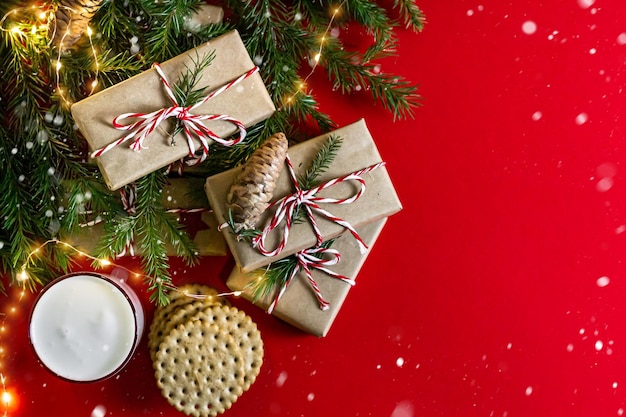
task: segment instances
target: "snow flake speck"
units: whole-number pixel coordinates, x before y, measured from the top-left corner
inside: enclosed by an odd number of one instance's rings
[[[48,175],[54,175],[55,172],[55,168],[54,167],[50,167],[47,171]]]
[[[616,381],[612,383],[612,388],[615,389],[618,387],[618,381],[617,383]]]
[[[55,116],[52,122],[54,126],[61,126],[64,120],[64,118],[62,114],[59,114]]]
[[[404,362],[404,358],[400,357],[398,359],[397,357],[396,364],[398,367],[402,367],[403,366],[405,361]]]
[[[535,22],[531,21],[527,21],[522,24],[522,30],[524,34],[530,35],[534,34],[537,30],[537,26]]]
[[[45,215],[46,217],[51,218],[53,214],[53,211],[51,210],[46,210]]]
[[[29,148],[29,150],[33,148],[34,144],[33,142],[29,141],[25,143],[25,145],[28,150]]]
[[[106,408],[102,405],[98,405],[92,410],[91,415],[90,417],[104,417],[106,414]]]
[[[298,12],[296,13],[295,13],[294,17],[294,21],[300,21],[302,18],[302,14]]]
[[[532,115],[531,117],[533,121],[537,121],[541,119],[543,115],[541,111],[535,111]]]
[[[13,148],[11,151],[12,156],[13,155],[16,155],[18,151],[18,150],[17,148]]]
[[[571,343],[566,346],[567,353],[568,352],[572,352],[574,349],[574,345]]]
[[[608,177],[599,180],[596,186],[597,191],[601,192],[605,192],[609,190],[613,187],[614,181],[612,178]]]
[[[604,345],[602,341],[601,340],[597,340],[599,341],[596,341],[594,346],[596,351],[601,351]]]
[[[469,9],[468,11],[467,9],[466,15],[468,16],[472,16],[474,13],[475,12],[471,9]]]
[[[528,386],[525,391],[525,395],[528,396],[530,396],[533,392],[533,388],[532,386]]]
[[[4,246],[4,242],[0,241],[0,248],[1,250]]]
[[[512,343],[509,342],[506,347],[508,349],[506,350],[511,350],[512,346]]]
[[[23,182],[25,180],[25,176],[22,174],[23,175],[19,175],[18,178],[18,182]]]
[[[597,53],[597,49],[596,48],[592,48],[589,50],[589,54],[594,55]]]
[[[309,401],[313,401],[315,397],[315,394],[313,393],[309,393],[307,396],[307,400]]]
[[[578,114],[575,119],[575,123],[578,125],[582,125],[586,123],[588,120],[588,114],[583,112],[579,114]]]
[[[610,278],[606,276],[602,276],[597,279],[596,283],[598,287],[606,287],[610,282]]]
[[[398,403],[392,412],[391,417],[413,417],[415,414],[415,409],[412,403],[407,400],[403,400]]]
[[[255,64],[255,65],[260,66],[263,62],[263,57],[259,55],[256,55],[253,60]]]
[[[595,0],[578,0],[578,4],[581,8],[586,9],[592,6],[595,2]]]
[[[620,33],[617,38],[617,43],[620,45],[626,45],[626,33]]]
[[[281,372],[276,380],[276,386],[280,388],[281,387],[285,384],[286,381],[288,376],[287,372],[283,371],[284,372]]]
[[[619,408],[617,411],[617,415],[620,416],[622,416],[624,414],[624,410],[623,408]]]

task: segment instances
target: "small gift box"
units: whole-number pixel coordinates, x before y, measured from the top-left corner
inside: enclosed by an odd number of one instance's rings
[[[329,167],[319,178],[322,190],[310,190],[305,198],[313,201],[309,207],[316,225],[312,228],[312,221],[287,222],[288,215],[284,215],[280,221],[277,216],[277,211],[283,204],[282,198],[300,201],[304,199],[294,193],[294,181],[289,169],[284,169],[277,181],[273,196],[278,203],[267,209],[256,226],[265,232],[250,242],[235,235],[228,228],[224,228],[226,241],[236,261],[244,272],[248,272],[337,236],[347,230],[351,232],[357,242],[359,238],[354,229],[387,217],[399,211],[402,207],[373,139],[364,121],[364,119],[325,135],[320,136],[289,148],[288,156],[296,176],[306,170],[318,151],[327,141],[330,134],[342,138],[343,143]],[[228,223],[227,195],[242,166],[208,177],[205,186],[207,196],[220,224]],[[362,250],[367,245],[361,245]]]
[[[209,145],[216,141],[228,146],[235,144],[244,137],[244,129],[269,117],[275,110],[273,103],[254,64],[248,54],[238,33],[233,31],[212,40],[196,48],[72,105],[71,112],[76,123],[89,145],[109,188],[115,190],[147,174],[188,156],[193,156],[196,149],[203,151],[204,158]],[[199,78],[196,88],[208,87],[204,98],[187,108],[176,102],[173,86],[181,76],[189,72],[201,60],[210,54],[215,54],[212,63],[206,67]],[[182,132],[172,137],[176,119],[185,126]],[[241,134],[233,140],[221,140],[237,131]]]
[[[182,178],[174,178],[169,180],[167,185],[163,189],[163,195],[162,204],[164,208],[173,213],[183,214],[197,212],[201,212],[201,218],[206,227],[198,230],[195,234],[193,239],[196,244],[199,256],[224,256],[228,254],[227,248],[223,235],[218,229],[217,220],[213,212],[206,208],[207,203],[205,196],[196,190],[202,189],[203,180]],[[82,225],[70,234],[60,236],[61,240],[89,254],[94,254],[97,246],[104,233],[104,223],[94,220]],[[170,243],[166,243],[166,251],[168,256],[176,256],[176,252]]]
[[[353,283],[366,259],[369,252],[362,254],[355,240],[345,233],[335,239],[330,249],[340,254],[339,262],[332,265],[308,265],[313,282],[310,282],[304,268],[298,268],[297,272],[286,286],[260,297],[255,300],[254,291],[255,283],[265,278],[268,271],[275,267],[274,263],[246,274],[236,265],[226,282],[232,291],[243,291],[242,296],[262,308],[271,312],[274,316],[307,332],[320,337],[326,336],[345,300],[352,285],[342,277],[348,278]],[[371,250],[387,219],[382,219],[358,228],[358,233]],[[319,257],[331,263],[335,261],[334,256],[314,253],[314,257]]]

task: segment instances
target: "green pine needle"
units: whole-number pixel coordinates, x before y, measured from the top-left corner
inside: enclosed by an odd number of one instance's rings
[[[274,262],[263,268],[258,269],[249,273],[250,277],[255,277],[245,288],[251,291],[253,298],[253,302],[270,296],[275,297],[278,292],[287,282],[289,278],[298,266],[298,261],[295,254]],[[333,245],[335,239],[330,239],[319,246],[328,249]],[[320,259],[324,259],[320,256],[314,256]]]

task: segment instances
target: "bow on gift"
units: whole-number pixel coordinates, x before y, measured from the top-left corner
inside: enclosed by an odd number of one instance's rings
[[[165,90],[173,105],[147,114],[141,113],[124,113],[114,118],[113,125],[116,129],[130,131],[127,135],[93,152],[92,157],[98,157],[130,139],[134,139],[129,148],[138,151],[145,148],[144,141],[159,125],[163,121],[171,117],[175,117],[181,122],[189,149],[189,156],[194,159],[196,150],[193,138],[197,138],[202,144],[202,153],[201,157],[187,163],[194,164],[204,161],[208,154],[209,146],[208,139],[212,140],[226,146],[236,145],[246,137],[246,127],[238,120],[230,116],[218,114],[202,115],[196,115],[192,113],[193,110],[257,72],[259,68],[255,67],[237,78],[212,92],[196,103],[190,106],[181,106],[177,101],[173,91],[159,64],[153,64],[162,81]],[[239,134],[235,139],[227,140],[221,138],[204,125],[204,120],[219,120],[233,123],[239,130]],[[128,124],[121,123],[127,119],[139,119]]]
[[[357,200],[364,193],[366,184],[362,176],[386,164],[381,162],[360,170],[326,182],[316,187],[306,190],[300,187],[289,156],[287,156],[286,161],[289,174],[296,191],[271,204],[270,207],[278,206],[268,224],[258,235],[253,238],[252,243],[265,256],[275,256],[281,253],[286,245],[293,222],[293,214],[298,207],[303,207],[316,235],[317,245],[321,245],[323,238],[312,212],[317,212],[329,220],[342,226],[350,231],[357,241],[361,253],[366,253],[367,247],[355,229],[346,221],[321,208],[319,204],[325,203],[332,204],[349,204]],[[350,197],[342,199],[323,197],[318,197],[316,193],[345,181],[357,181],[360,186],[359,190]],[[275,249],[268,249],[265,242],[269,234],[280,225],[284,219],[285,223],[282,232],[282,238]]]
[[[268,313],[272,313],[281,298],[292,280],[300,270],[304,270],[310,285],[313,290],[322,310],[327,310],[330,304],[324,299],[316,282],[313,278],[311,270],[315,269],[319,270],[352,286],[356,285],[354,280],[330,270],[325,267],[337,264],[340,260],[340,253],[336,250],[318,246],[316,247],[303,250],[295,254],[297,262],[296,266],[275,297],[267,311]],[[325,260],[324,255],[329,255],[330,257]]]

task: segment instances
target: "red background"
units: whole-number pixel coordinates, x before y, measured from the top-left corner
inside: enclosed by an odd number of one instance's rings
[[[226,412],[228,416],[497,416],[621,416],[626,408],[626,337],[625,318],[626,190],[623,173],[625,124],[624,75],[626,48],[620,34],[626,33],[626,3],[620,0],[503,1],[499,0],[448,1],[420,0],[428,22],[421,35],[399,28],[399,57],[381,62],[381,71],[399,74],[418,84],[424,99],[413,120],[399,121],[371,102],[366,92],[345,96],[333,91],[320,69],[309,83],[325,111],[342,126],[365,116],[405,208],[389,220],[328,336],[321,340],[296,330],[241,299],[232,301],[256,320],[265,342],[265,361],[256,383]],[[14,293],[5,307],[17,306],[17,313],[7,315],[2,339],[5,382],[14,399],[9,416],[63,415],[92,417],[92,410],[106,410],[106,416],[179,415],[161,396],[155,384],[144,341],[130,365],[115,379],[91,385],[75,385],[55,379],[39,366],[27,343],[26,318],[34,296],[30,295],[16,305]],[[174,261],[175,283],[201,281],[225,290],[224,281],[233,265],[231,258],[205,258],[199,267],[187,268]],[[345,41],[362,36],[355,28],[339,34]],[[521,28],[527,20],[536,23],[536,32],[527,35]],[[608,286],[597,285],[600,277],[608,277]],[[129,259],[124,266],[136,267]]]

